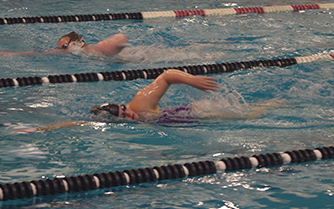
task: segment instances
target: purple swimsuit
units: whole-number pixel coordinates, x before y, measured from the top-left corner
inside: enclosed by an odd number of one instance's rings
[[[199,121],[195,120],[195,117],[196,119],[194,112],[193,107],[192,109],[191,104],[189,104],[187,105],[175,108],[166,109],[162,110],[157,121],[155,121],[155,123],[162,124],[181,123],[194,123]]]

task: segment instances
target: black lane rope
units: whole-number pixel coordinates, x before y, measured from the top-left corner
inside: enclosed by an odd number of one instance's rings
[[[112,20],[122,20],[129,19],[138,20],[142,20],[143,18],[142,14],[139,12],[135,13],[118,13],[102,14],[80,15],[72,15],[50,16],[46,16],[24,17],[16,17],[0,18],[0,25],[15,24],[19,24],[40,23],[46,23],[77,22],[97,21]]]
[[[129,70],[117,71],[94,73],[80,73],[73,76],[69,74],[61,75],[51,75],[47,77],[42,78],[38,76],[34,77],[20,77],[16,79],[8,78],[4,78],[0,79],[0,88],[4,87],[25,86],[36,85],[40,85],[44,83],[56,83],[81,82],[108,81],[113,80],[117,81],[128,80],[132,80],[141,78],[144,79],[153,79],[157,77],[166,70],[169,68],[157,68],[155,69]],[[296,58],[286,58],[284,59],[278,59],[264,60],[254,61],[238,62],[218,64],[204,65],[187,66],[173,67],[174,69],[178,69],[189,73],[194,75],[201,74],[207,74],[222,73],[231,72],[242,69],[248,69],[258,67],[270,67],[275,66],[284,67],[292,65],[297,64]]]
[[[156,68],[154,69],[147,69],[131,70],[115,71],[95,73],[80,73],[73,75],[68,74],[56,75],[51,75],[43,78],[39,76],[31,77],[19,77],[15,79],[11,78],[0,78],[0,88],[22,86],[26,86],[39,85],[49,83],[56,84],[74,82],[87,82],[108,81],[113,80],[118,81],[140,79],[154,79],[166,70],[171,68]],[[314,56],[288,58],[274,59],[263,60],[249,61],[225,63],[204,65],[181,66],[177,67],[170,67],[172,68],[187,72],[194,75],[203,74],[209,74],[226,73],[235,71],[261,67],[285,67],[301,63],[311,62],[317,60],[334,60],[334,55],[313,55]]]
[[[223,158],[215,164],[213,161],[202,161],[182,164],[167,165],[134,169],[128,169],[123,171],[107,172],[50,179],[34,180],[29,182],[27,181],[12,183],[0,184],[0,201],[14,200],[16,199],[29,198],[37,196],[43,196],[92,190],[125,185],[137,184],[145,182],[151,182],[169,179],[173,179],[214,174],[219,170],[224,171],[233,171],[258,167],[258,168],[272,166],[277,166],[290,163],[300,163],[319,160],[320,159],[334,159],[334,146],[322,147],[314,149],[305,149],[295,150],[278,153],[256,154],[249,158],[244,156],[231,158]]]
[[[0,18],[0,25],[15,24],[43,23],[75,22],[92,21],[98,21],[121,20],[139,20],[157,18],[174,18],[192,16],[196,15],[205,16],[217,16],[232,15],[252,13],[269,13],[273,12],[294,11],[306,10],[323,9],[330,9],[334,8],[334,3],[325,3],[321,4],[292,5],[269,6],[259,7],[249,7],[227,8],[204,9],[188,10],[155,11],[140,12],[130,13],[117,13],[101,14],[79,15],[46,16],[24,17],[16,17]]]

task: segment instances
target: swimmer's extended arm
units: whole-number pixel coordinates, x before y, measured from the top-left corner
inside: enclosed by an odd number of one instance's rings
[[[92,122],[86,121],[66,121],[64,122],[54,123],[47,126],[34,128],[29,128],[19,129],[12,131],[12,133],[17,134],[28,134],[32,133],[39,132],[47,131],[56,129],[74,127],[72,126],[77,126],[87,124]]]
[[[47,49],[49,50],[39,51],[41,52],[33,51],[29,51],[13,52],[8,52],[4,51],[0,52],[0,56],[8,56],[25,55],[33,55],[45,53],[49,53],[54,54],[59,53],[62,51],[58,49]]]
[[[219,89],[218,83],[213,80],[215,79],[211,77],[201,76],[196,76],[186,73],[182,71],[173,69],[169,69],[156,78],[150,85],[144,88],[137,93],[133,99],[129,104],[129,107],[134,111],[155,111],[159,108],[158,105],[159,101],[169,88],[171,84],[177,84],[181,83],[186,84],[204,91],[215,90]]]
[[[22,55],[27,55],[36,54],[39,52],[29,51],[24,51],[22,52],[0,52],[0,56],[7,56]]]

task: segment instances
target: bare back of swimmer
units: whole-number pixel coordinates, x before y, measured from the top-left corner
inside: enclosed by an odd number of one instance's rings
[[[123,34],[117,34],[113,35],[106,39],[101,41],[96,44],[86,44],[81,36],[73,31],[73,32],[65,35],[60,38],[57,44],[57,49],[51,49],[44,51],[47,53],[56,53],[63,52],[72,53],[77,51],[81,51],[87,54],[91,55],[102,56],[100,55],[109,56],[113,56],[117,54],[126,46],[127,42],[127,37]],[[21,52],[0,52],[0,56],[26,55],[40,54],[42,52],[28,51],[23,51]]]

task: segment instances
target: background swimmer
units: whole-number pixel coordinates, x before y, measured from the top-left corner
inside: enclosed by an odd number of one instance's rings
[[[126,63],[169,63],[173,62],[182,63],[191,60],[205,60],[220,59],[226,54],[220,50],[222,45],[226,43],[225,41],[220,41],[213,43],[195,43],[188,46],[174,47],[167,47],[160,44],[155,44],[147,46],[143,45],[134,46],[128,43],[126,35],[120,33],[113,35],[106,39],[101,41],[96,44],[87,44],[83,39],[83,37],[73,31],[72,32],[61,37],[58,42],[56,49],[51,49],[36,51],[6,52],[0,52],[0,56],[28,55],[49,54],[56,54],[64,52],[82,56],[87,58],[96,58],[111,62]],[[215,48],[220,51],[214,51]]]
[[[193,119],[206,118],[234,118],[239,119],[256,118],[267,109],[271,107],[277,107],[284,101],[280,100],[272,100],[250,107],[248,112],[241,115],[224,114],[216,110],[217,105],[213,102],[203,102],[197,101],[187,105],[175,108],[165,109],[160,108],[158,104],[165,93],[172,84],[185,84],[196,88],[206,92],[209,91],[216,91],[219,87],[218,83],[211,77],[199,76],[195,76],[176,69],[169,69],[160,75],[150,84],[146,87],[138,91],[132,100],[127,104],[114,104],[110,103],[94,106],[91,108],[91,112],[101,119],[107,119],[111,117],[118,117],[133,121],[152,123],[187,123]],[[87,121],[68,121],[53,124],[44,127],[20,129],[12,131],[15,133],[19,133],[23,134],[43,131],[61,128],[65,128],[83,124],[94,123]]]
[[[88,45],[86,44],[81,36],[73,31],[73,32],[70,33],[61,37],[57,44],[58,48],[58,49],[71,53],[75,52],[77,50],[83,50],[85,53],[93,55],[98,55],[96,56],[103,55],[112,56],[120,52],[125,46],[127,42],[127,37],[123,34],[116,34],[104,40],[99,42],[96,44],[92,44]]]
[[[99,55],[113,56],[120,52],[126,45],[127,41],[127,37],[123,34],[117,34],[113,35],[106,39],[101,41],[96,44],[91,44],[87,45],[81,36],[73,31],[73,32],[65,35],[60,38],[57,44],[58,49],[51,49],[44,51],[47,53],[56,53],[63,52],[74,53],[83,52],[87,54],[92,55],[101,56]],[[0,56],[24,55],[35,54],[39,54],[42,52],[28,51],[22,52],[0,52]]]

